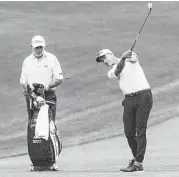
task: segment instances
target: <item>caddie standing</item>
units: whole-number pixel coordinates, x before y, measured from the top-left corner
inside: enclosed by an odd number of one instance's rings
[[[59,86],[63,81],[63,75],[61,67],[59,62],[56,56],[46,51],[45,50],[46,43],[43,37],[39,35],[37,35],[33,37],[31,42],[32,52],[24,61],[22,67],[21,75],[20,79],[20,83],[24,89],[26,94],[27,86],[28,83],[32,91],[34,90],[33,83],[43,84],[43,85],[45,89],[45,97],[46,101],[50,101],[56,103],[49,108],[52,110],[52,116],[54,121],[55,121],[56,111],[56,105],[57,99],[55,91],[57,86]],[[55,162],[52,166],[53,170],[58,170],[58,166]],[[30,116],[29,114],[29,120],[31,117]]]
[[[143,171],[144,169],[142,162],[143,162],[146,149],[147,140],[146,135],[147,124],[149,116],[153,103],[152,92],[143,70],[138,60],[138,56],[133,52],[129,50],[124,53],[120,58],[115,57],[112,52],[108,49],[104,49],[99,52],[97,59],[96,57],[96,62],[102,62],[108,66],[112,66],[112,69],[108,73],[108,78],[116,80],[119,82],[119,86],[122,91],[125,98],[122,103],[124,107],[123,118],[125,137],[126,136],[128,143],[133,155],[133,159],[129,163],[129,165],[125,168],[119,169],[124,172]]]

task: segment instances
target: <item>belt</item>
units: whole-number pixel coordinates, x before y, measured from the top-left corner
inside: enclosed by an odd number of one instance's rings
[[[152,89],[143,89],[145,90],[140,90],[140,91],[128,94],[124,95],[127,97],[130,97],[138,95],[147,91],[150,91]]]

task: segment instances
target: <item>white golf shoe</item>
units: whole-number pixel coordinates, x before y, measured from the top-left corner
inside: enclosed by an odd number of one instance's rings
[[[57,162],[55,162],[51,167],[50,169],[53,171],[59,171],[59,168]]]

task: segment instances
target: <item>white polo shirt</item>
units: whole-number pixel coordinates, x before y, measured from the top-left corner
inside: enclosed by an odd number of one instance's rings
[[[114,73],[117,66],[117,64],[112,66],[114,67],[108,72],[108,76],[110,79],[114,79],[119,81],[119,86],[124,95],[136,92],[142,90],[146,89],[150,89],[150,86],[148,82],[141,66],[138,61],[138,59],[137,55],[133,52],[132,51],[132,56],[131,60],[135,61],[135,63],[130,62],[126,60],[125,63],[125,65],[121,73],[120,74],[119,78],[117,77],[116,76]],[[120,60],[119,61],[120,63]]]
[[[27,57],[24,61],[22,66],[22,70],[20,80],[20,84],[35,83],[40,83],[46,85],[50,83],[53,79],[63,79],[63,75],[61,67],[59,62],[55,55],[52,54],[48,52],[44,51],[44,54],[42,58],[38,59],[32,54]],[[55,88],[51,88],[51,90],[55,90]]]

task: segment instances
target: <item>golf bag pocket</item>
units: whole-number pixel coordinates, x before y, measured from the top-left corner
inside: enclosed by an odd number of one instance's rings
[[[61,136],[60,138],[58,134],[57,130],[58,131],[55,125],[53,120],[51,120],[50,123],[50,138],[52,142],[53,146],[54,156],[56,162],[58,158],[62,148]]]

